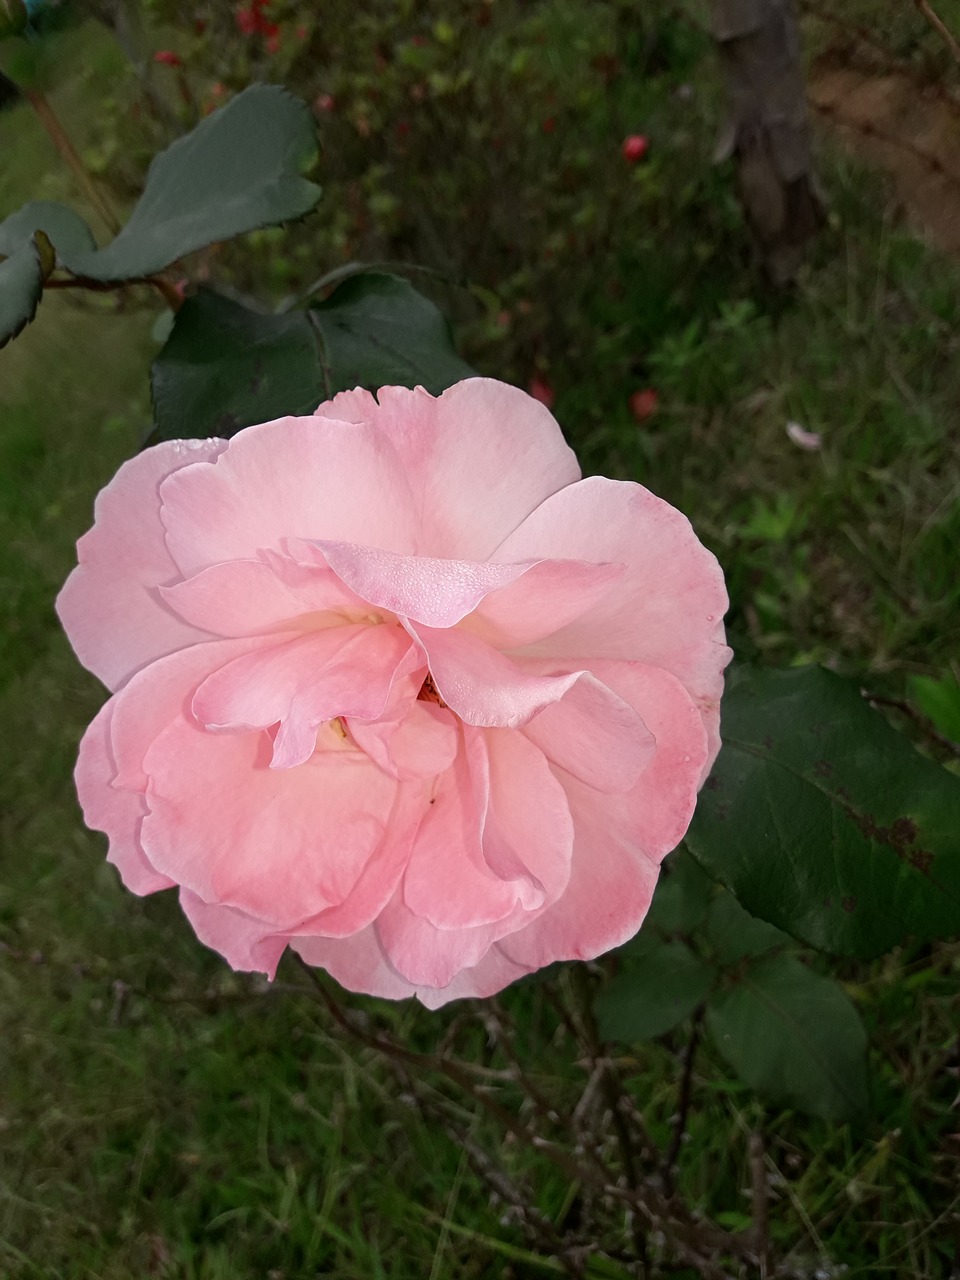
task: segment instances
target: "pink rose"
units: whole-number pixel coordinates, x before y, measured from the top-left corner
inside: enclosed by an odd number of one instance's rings
[[[662,859],[682,838],[718,744],[726,598],[721,570],[683,515],[635,483],[584,479],[549,410],[514,387],[473,378],[439,396],[394,387],[342,393],[310,415],[244,429],[232,439],[162,443],[127,462],[97,500],[95,526],[78,542],[79,562],[58,599],[59,614],[80,659],[114,692],[83,738],[75,778],[87,823],[109,835],[109,858],[133,893],[174,888],[197,935],[236,968],[273,973],[287,944],[349,988],[386,997],[417,995],[427,1005],[487,994],[554,960],[592,958],[632,937],[648,909]]]

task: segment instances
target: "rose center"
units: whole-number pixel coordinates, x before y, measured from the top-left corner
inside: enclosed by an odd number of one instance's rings
[[[418,700],[432,702],[442,707],[446,707],[446,704],[441,697],[437,689],[432,676],[428,673],[418,695]]]

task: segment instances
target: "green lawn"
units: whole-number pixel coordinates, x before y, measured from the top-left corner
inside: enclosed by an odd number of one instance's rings
[[[660,7],[641,19],[633,6],[565,0],[492,7],[486,26],[460,5],[425,6],[336,4],[283,72],[308,99],[330,92],[337,108],[320,116],[326,198],[317,215],[285,236],[267,233],[207,264],[237,284],[277,295],[351,257],[417,260],[477,287],[442,290],[469,358],[482,371],[526,384],[536,372],[556,389],[555,411],[588,470],[639,479],[686,510],[729,574],[732,635],[740,656],[781,664],[812,658],[856,674],[874,690],[902,697],[912,676],[960,676],[960,459],[959,272],[899,227],[882,181],[826,147],[822,163],[832,220],[792,296],[769,298],[753,268],[726,171],[708,168],[716,105],[698,33]],[[154,304],[60,296],[46,298],[35,323],[0,356],[0,1151],[0,1276],[14,1280],[302,1280],[315,1276],[438,1280],[559,1274],[504,1199],[493,1199],[456,1140],[412,1105],[409,1084],[375,1053],[344,1041],[290,962],[273,988],[233,973],[197,943],[169,893],[141,901],[123,891],[75,806],[71,776],[77,741],[104,693],[74,660],[51,609],[98,490],[144,437]],[[748,1213],[748,1133],[763,1125],[776,1172],[770,1232],[803,1275],[826,1261],[846,1274],[939,1280],[956,1261],[960,1173],[956,1115],[959,952],[948,944],[837,969],[872,1032],[873,1113],[857,1128],[763,1107],[706,1045],[699,1053],[680,1186],[693,1201],[736,1228]],[[124,111],[127,75],[110,43],[87,30],[69,39],[54,99],[98,164],[139,127]],[[502,1000],[543,1091],[567,1118],[586,1082],[542,983],[531,982]],[[0,115],[0,216],[27,198],[70,198],[71,184],[26,106]],[[564,1174],[499,1135],[481,1110],[460,1100],[459,1121],[560,1228],[599,1211]],[[406,1042],[504,1070],[508,1062],[470,1010],[425,1011],[352,998],[350,1004]],[[632,1051],[622,1068],[653,1137],[669,1137],[684,1039],[676,1035]],[[198,86],[243,79],[246,55],[227,21],[224,39],[188,40]],[[632,170],[618,154],[626,132],[651,136],[650,163]],[[820,452],[800,451],[785,434],[790,420],[823,435]],[[628,398],[643,387],[658,391],[657,413],[638,424]],[[587,1275],[627,1276],[626,1268],[594,1258]],[[175,42],[177,4],[153,5]],[[108,166],[122,192],[126,160]]]

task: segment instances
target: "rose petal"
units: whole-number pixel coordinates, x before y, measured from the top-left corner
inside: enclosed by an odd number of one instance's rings
[[[415,702],[398,720],[381,718],[375,721],[348,720],[348,729],[355,742],[367,752],[371,759],[392,776],[400,780],[433,778],[453,765],[458,750],[458,737],[455,718],[448,710],[427,702]]]
[[[277,636],[270,636],[218,641],[212,640],[166,656],[136,674],[114,699],[115,711],[111,724],[112,749],[117,763],[115,786],[145,793],[148,779],[143,767],[144,757],[155,739],[178,715],[187,714],[197,687],[207,676],[240,657],[278,643]]]
[[[267,734],[212,734],[181,714],[154,740],[143,763],[150,780],[146,797],[150,811],[142,823],[141,844],[155,868],[210,903],[224,904],[266,922],[276,931],[290,930],[329,907],[341,904],[356,886],[366,864],[393,835],[389,823],[398,784],[332,730],[314,761],[295,769],[269,769],[271,745]]]
[[[636,710],[587,672],[582,675],[560,700],[543,708],[523,728],[524,735],[554,763],[601,791],[613,793],[631,789],[656,752],[655,738]]]
[[[523,929],[499,940],[502,951],[516,963],[534,969],[559,960],[590,959],[625,942],[636,932],[648,910],[658,876],[659,861],[681,841],[693,813],[700,776],[707,752],[706,735],[697,706],[677,679],[661,669],[636,663],[598,663],[596,675],[636,708],[657,738],[657,754],[631,791],[598,799],[596,790],[569,774],[561,775],[574,824],[574,844],[569,885],[559,901]]]
[[[380,388],[376,409],[361,392],[345,393],[317,410],[318,415],[335,416],[341,413],[360,421],[375,423],[397,450],[413,492],[420,534],[416,551],[425,555],[485,562],[499,543],[547,496],[579,479],[579,466],[549,410],[519,389],[490,379],[476,378],[461,381],[434,399],[422,387],[412,391],[397,387]],[[357,538],[341,529],[326,536],[403,550],[398,544],[365,534]]]
[[[417,530],[412,498],[401,463],[388,439],[374,427],[311,417],[287,418],[246,429],[234,437],[214,465],[204,464],[182,469],[161,485],[162,514],[169,550],[185,576],[224,561],[258,558],[264,548],[280,549],[285,538],[333,538],[371,543],[405,552],[416,551]]]
[[[722,618],[728,603],[722,572],[714,556],[701,545],[686,517],[638,484],[593,477],[575,484],[546,500],[495,550],[495,560],[511,563],[519,559],[565,556],[597,562],[623,562],[628,568],[620,588],[601,599],[585,614],[535,646],[540,655],[566,656],[581,663],[588,654],[592,670],[595,658],[629,659],[660,666],[676,675],[699,701],[718,702],[722,689],[722,672],[732,656],[724,641]]]
[[[235,731],[267,728],[280,722],[272,762],[273,768],[290,768],[305,762],[313,753],[319,725],[340,716],[377,717],[384,708],[397,667],[411,649],[409,637],[399,626],[346,625],[320,630],[234,660],[213,673],[199,687],[191,705],[194,714],[207,729]]]
[[[509,649],[528,645],[559,630],[591,610],[614,589],[624,576],[625,566],[617,564],[596,564],[585,561],[552,559],[532,562],[530,568],[514,582],[485,595],[468,621],[469,628],[496,647]]]
[[[235,909],[217,904],[208,904],[187,889],[181,889],[179,897],[181,907],[201,942],[220,953],[234,970],[263,972],[272,980],[288,940],[287,934],[271,932],[264,922],[245,915]]]
[[[117,773],[110,740],[110,730],[115,708],[115,699],[110,699],[89,726],[81,742],[75,776],[78,795],[86,823],[90,828],[104,832],[110,841],[107,860],[117,867],[124,885],[135,894],[146,895],[172,886],[173,881],[155,871],[145,856],[139,840],[139,829],[147,807],[141,795],[114,787],[111,780]]]
[[[55,607],[79,660],[112,690],[116,690],[137,670],[156,658],[208,637],[172,612],[160,599],[155,588],[176,580],[180,573],[166,546],[160,516],[159,484],[173,473],[202,459],[213,460],[227,445],[221,440],[166,442],[146,450],[125,463],[95,501],[95,524],[77,543],[78,563],[59,594]]]
[[[160,589],[161,598],[189,624],[221,636],[244,636],[261,631],[323,621],[325,615],[335,613],[334,621],[343,622],[340,611],[360,609],[363,605],[331,569],[307,568],[277,553],[265,560],[240,560],[214,565],[173,586]]]
[[[369,603],[436,628],[450,628],[475,608],[487,594],[514,582],[530,569],[533,562],[506,565],[401,555],[374,547],[319,539],[312,544],[351,591]]]

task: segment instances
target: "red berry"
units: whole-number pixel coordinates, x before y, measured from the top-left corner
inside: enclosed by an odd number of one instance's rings
[[[182,66],[182,60],[175,52],[168,50],[159,50],[154,55],[154,62],[171,67],[177,67]]]
[[[631,414],[639,424],[649,419],[658,409],[658,393],[650,387],[637,391],[630,396],[629,403]]]
[[[553,389],[547,381],[538,374],[534,374],[528,385],[528,391],[531,396],[549,409],[553,406],[555,397]]]
[[[643,159],[647,152],[649,144],[647,138],[643,135],[630,135],[624,141],[621,148],[622,155],[629,163],[634,164]]]

